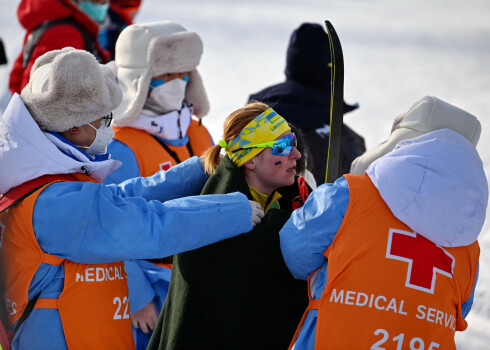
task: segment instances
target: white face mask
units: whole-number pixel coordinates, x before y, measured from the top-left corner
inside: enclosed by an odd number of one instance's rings
[[[150,97],[161,106],[168,111],[180,110],[185,96],[186,84],[188,83],[184,80],[180,79],[174,79],[170,81],[156,87],[151,90]]]
[[[88,125],[92,127],[92,128],[96,130],[96,136],[92,144],[88,147],[81,147],[86,149],[86,153],[91,155],[102,154],[107,153],[107,147],[108,143],[113,139],[114,133],[113,129],[109,126],[107,126],[102,120],[101,125],[98,129],[89,123]]]

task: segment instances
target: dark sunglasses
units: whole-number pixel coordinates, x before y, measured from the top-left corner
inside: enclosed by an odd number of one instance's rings
[[[103,123],[106,127],[110,127],[113,117],[113,113],[111,112],[110,114],[105,116],[101,118],[101,126]]]

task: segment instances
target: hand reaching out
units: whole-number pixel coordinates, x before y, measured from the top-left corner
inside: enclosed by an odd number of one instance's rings
[[[249,200],[252,210],[251,217],[252,225],[255,226],[261,222],[261,220],[264,216],[265,215],[259,203]]]
[[[158,313],[154,304],[152,300],[151,302],[141,309],[137,311],[131,315],[132,323],[135,328],[140,328],[144,333],[148,333],[153,330],[156,324],[158,317]]]

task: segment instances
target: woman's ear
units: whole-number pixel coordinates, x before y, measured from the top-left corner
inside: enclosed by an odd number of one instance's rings
[[[252,171],[255,169],[255,165],[254,158],[253,158],[249,160],[243,164],[244,167],[249,170]]]

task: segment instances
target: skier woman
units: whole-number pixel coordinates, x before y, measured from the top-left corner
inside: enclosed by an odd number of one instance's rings
[[[291,200],[298,196],[298,186],[295,182],[297,168],[301,155],[296,146],[295,137],[286,121],[265,104],[251,103],[229,115],[225,122],[223,140],[205,153],[206,172],[212,173],[201,194],[226,193],[239,191],[260,204],[266,213],[263,223],[239,239],[231,239],[175,257],[169,293],[148,349],[194,349],[198,348],[235,349],[284,349],[288,344],[307,301],[306,284],[302,281],[296,281],[286,269],[279,247],[278,232],[293,210]],[[228,153],[220,161],[221,147]]]

